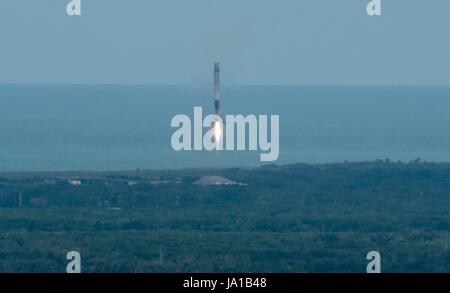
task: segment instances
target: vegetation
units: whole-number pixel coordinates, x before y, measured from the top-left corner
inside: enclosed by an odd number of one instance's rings
[[[416,161],[407,164],[384,161],[319,165],[305,165],[269,166],[253,169],[143,171],[92,173],[0,173],[0,272],[64,272],[67,262],[65,256],[68,251],[77,250],[82,254],[82,272],[364,272],[367,264],[366,253],[376,249],[382,254],[382,271],[387,272],[450,272],[450,164],[439,164]],[[205,175],[219,175],[247,185],[201,187],[192,183]],[[70,185],[69,179],[81,179],[82,186]]]

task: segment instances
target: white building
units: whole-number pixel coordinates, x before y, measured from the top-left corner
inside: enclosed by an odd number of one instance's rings
[[[76,180],[70,179],[69,178],[68,183],[74,186],[78,186],[82,185],[81,181],[80,180]]]

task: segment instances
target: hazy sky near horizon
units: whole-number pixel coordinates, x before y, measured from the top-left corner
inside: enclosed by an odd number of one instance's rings
[[[450,85],[450,0],[382,0],[382,17],[369,17],[366,13],[367,0],[130,0],[82,0],[82,17],[67,17],[65,8],[69,0],[1,0],[0,5],[0,83],[75,83],[152,84],[202,84],[210,82],[213,62],[221,61],[223,71],[223,82],[227,84],[354,85]]]

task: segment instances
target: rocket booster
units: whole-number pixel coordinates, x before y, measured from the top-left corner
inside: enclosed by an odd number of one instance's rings
[[[216,115],[220,115],[220,63],[215,63],[214,66],[214,83],[215,103],[215,113]]]

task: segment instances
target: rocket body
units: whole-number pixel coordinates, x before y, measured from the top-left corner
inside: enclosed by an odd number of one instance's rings
[[[215,109],[215,113],[216,115],[220,115],[220,63],[215,63],[214,66],[214,85],[215,101],[214,105]]]
[[[215,114],[218,116],[212,126],[213,127],[214,135],[215,142],[217,143],[217,149],[219,148],[219,144],[223,135],[223,124],[222,120],[220,116],[220,64],[215,62],[214,67],[214,92],[215,96],[214,101]]]

